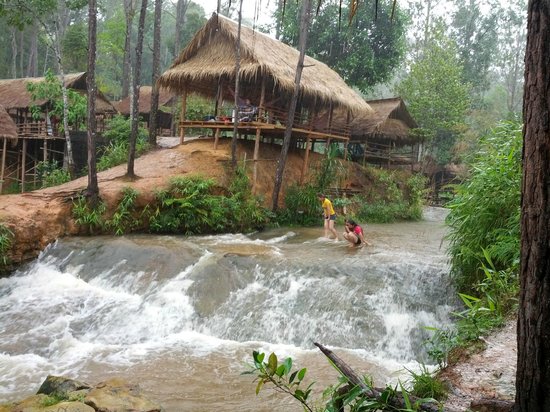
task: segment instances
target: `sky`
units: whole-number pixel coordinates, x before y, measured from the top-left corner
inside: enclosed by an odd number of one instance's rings
[[[277,2],[275,0],[243,0],[243,18],[253,20],[256,15],[259,24],[264,24],[270,22],[271,10]],[[217,0],[194,0],[197,4],[201,5],[204,9],[207,17],[217,10]],[[237,7],[239,6],[239,0],[232,0],[231,4]]]

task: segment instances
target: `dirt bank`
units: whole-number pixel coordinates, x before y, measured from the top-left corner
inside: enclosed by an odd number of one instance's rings
[[[128,186],[138,190],[137,206],[144,206],[154,200],[155,192],[168,186],[172,177],[192,173],[214,178],[222,185],[226,184],[226,171],[230,161],[231,143],[229,139],[222,139],[217,150],[214,150],[212,139],[197,139],[172,147],[177,142],[177,138],[164,139],[159,142],[164,146],[135,160],[135,172],[138,178],[132,182],[125,178],[126,165],[121,165],[98,174],[100,195],[111,211],[117,206],[123,188]],[[0,221],[8,225],[15,235],[14,247],[9,256],[12,262],[16,264],[35,258],[48,244],[63,236],[79,234],[79,229],[71,218],[71,208],[73,200],[87,187],[87,176],[62,185],[17,195],[4,195],[0,197]],[[257,163],[257,180],[256,193],[263,196],[265,205],[270,207],[276,163],[279,155],[280,146],[272,145],[262,145],[260,151],[260,159]],[[303,164],[303,151],[290,151],[285,171],[283,191],[287,184],[299,181]],[[238,150],[238,159],[253,159],[254,141],[239,141]],[[352,179],[344,184],[351,187],[364,187],[368,184],[365,177],[357,173],[351,173]],[[310,165],[314,165],[321,155],[310,153]],[[248,168],[252,176],[252,165]]]

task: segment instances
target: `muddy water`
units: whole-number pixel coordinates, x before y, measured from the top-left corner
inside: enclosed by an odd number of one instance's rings
[[[322,228],[280,228],[260,233],[193,237],[175,236],[137,236],[64,239],[51,246],[34,262],[9,279],[0,279],[0,402],[19,399],[35,392],[48,374],[62,375],[94,383],[116,375],[139,384],[151,399],[162,404],[167,411],[301,411],[292,400],[268,390],[256,397],[251,375],[240,375],[249,368],[252,350],[277,353],[281,357],[291,356],[298,367],[305,367],[319,389],[335,380],[336,374],[312,343],[319,342],[330,347],[359,373],[372,375],[377,385],[399,379],[405,368],[418,369],[418,362],[429,362],[422,343],[428,336],[424,326],[440,327],[450,323],[449,315],[456,300],[448,278],[448,267],[442,240],[445,233],[443,209],[427,209],[423,222],[366,226],[366,234],[374,246],[352,250],[344,243],[322,239]]]

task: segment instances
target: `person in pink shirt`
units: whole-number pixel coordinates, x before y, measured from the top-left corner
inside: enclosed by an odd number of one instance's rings
[[[347,219],[345,223],[345,232],[343,236],[349,243],[349,247],[359,246],[360,247],[366,245],[370,246],[371,244],[364,238],[363,229],[356,222],[351,219]]]

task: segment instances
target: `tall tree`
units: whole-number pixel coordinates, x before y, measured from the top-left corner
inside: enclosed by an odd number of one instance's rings
[[[123,63],[122,86],[121,97],[124,98],[129,95],[131,72],[131,43],[133,19],[135,14],[135,2],[138,0],[124,0],[124,9],[126,25],[125,32],[124,54]]]
[[[446,164],[450,159],[450,150],[454,144],[456,136],[456,127],[464,123],[466,111],[469,107],[469,100],[468,85],[463,83],[462,76],[462,68],[457,58],[457,51],[453,42],[444,35],[443,28],[439,27],[430,34],[428,45],[420,59],[412,64],[409,74],[397,88],[398,92],[408,104],[409,110],[418,123],[432,137],[431,144],[432,154],[439,164]]]
[[[541,412],[550,410],[550,215],[550,155],[550,36],[550,0],[530,0],[528,7],[527,30],[527,42],[525,58],[525,80],[523,114],[524,124],[523,172],[522,191],[520,295],[519,300],[520,305],[517,328],[518,352],[516,383],[515,412]]]
[[[382,1],[377,9],[371,2],[360,2],[355,10],[355,16],[351,22],[345,17],[349,15],[349,8],[336,1],[332,0],[323,3],[311,22],[306,54],[323,62],[340,74],[347,83],[365,92],[369,90],[375,85],[389,80],[397,67],[401,64],[405,49],[405,15],[397,8],[393,9],[391,4]],[[282,11],[275,11],[276,22],[282,21],[280,40],[294,47],[297,46],[299,30],[299,3],[287,2],[284,19],[282,17]]]
[[[275,211],[278,209],[278,202],[284,174],[292,132],[294,117],[300,90],[301,77],[304,66],[304,62],[311,16],[311,10],[312,0],[303,0],[300,20],[299,49],[299,56],[296,69],[294,90],[291,99],[288,112],[288,117],[280,154],[277,164],[272,201],[272,210]]]
[[[471,91],[474,98],[480,102],[482,94],[489,88],[489,81],[488,76],[491,65],[494,61],[495,54],[497,50],[498,38],[497,33],[501,9],[498,3],[492,4],[490,10],[486,13],[482,12],[478,2],[474,0],[467,2],[460,0],[454,0],[457,9],[453,16],[450,36],[457,44],[461,64],[463,68],[463,81],[468,82],[472,85]]]
[[[155,0],[154,25],[153,54],[152,86],[151,104],[149,122],[149,142],[152,146],[156,146],[157,134],[157,117],[159,102],[159,88],[157,84],[157,81],[160,76],[160,49],[161,39],[160,35],[161,31],[162,7],[162,0]]]
[[[234,102],[233,131],[231,150],[231,164],[234,171],[237,165],[237,153],[236,155],[237,148],[238,126],[239,121],[240,95],[240,74],[241,52],[241,31],[242,9],[243,0],[240,0],[238,12],[238,23],[237,40],[235,44],[235,79]]]
[[[88,179],[87,194],[90,205],[96,206],[98,202],[99,193],[96,162],[96,115],[95,111],[97,91],[95,77],[95,71],[97,35],[97,5],[96,0],[88,0],[88,55],[87,78],[88,109],[87,118],[87,147],[88,157],[87,161],[88,169]]]
[[[138,33],[137,42],[135,50],[135,67],[132,87],[133,91],[133,95],[131,113],[131,132],[129,148],[127,171],[127,176],[131,178],[135,178],[134,166],[136,143],[138,135],[139,111],[139,97],[140,81],[142,58],[143,43],[145,26],[145,20],[147,9],[147,0],[142,0],[141,5],[138,27]]]

